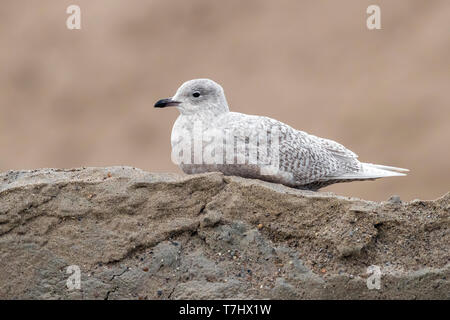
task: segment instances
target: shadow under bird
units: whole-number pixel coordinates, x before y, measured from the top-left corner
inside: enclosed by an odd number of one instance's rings
[[[356,154],[335,141],[318,137],[295,129],[279,121],[263,116],[248,115],[229,111],[223,88],[214,81],[207,79],[195,79],[183,83],[172,98],[156,101],[155,108],[174,106],[181,112],[173,127],[171,136],[172,152],[172,160],[178,164],[185,173],[189,174],[209,172],[220,172],[224,174],[264,180],[302,189],[317,190],[333,183],[367,180],[396,176],[404,176],[407,169],[361,162],[357,158]]]

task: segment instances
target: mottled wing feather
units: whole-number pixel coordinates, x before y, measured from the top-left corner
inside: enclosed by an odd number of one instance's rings
[[[342,145],[332,140],[327,139],[318,137],[315,137],[320,140],[323,147],[332,154],[332,156],[338,159],[343,170],[344,168],[346,172],[355,172],[360,170],[361,166],[360,162],[357,159],[358,155],[346,148]]]
[[[231,112],[226,114],[226,119],[219,119],[216,125],[226,131],[230,132],[238,139],[246,139],[253,134],[266,132],[269,136],[273,129],[278,129],[280,134],[279,151],[279,162],[280,170],[291,173],[293,176],[296,184],[302,185],[338,176],[343,173],[359,170],[359,163],[357,159],[357,155],[334,141],[317,137],[295,129],[279,121],[270,118],[258,116],[253,116]],[[267,155],[270,157],[275,155],[275,153]]]

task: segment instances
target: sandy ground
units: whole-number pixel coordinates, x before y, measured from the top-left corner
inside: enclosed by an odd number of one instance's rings
[[[449,224],[450,192],[438,200],[402,202],[397,199],[385,202],[376,202],[288,188],[281,185],[237,177],[225,177],[218,173],[184,176],[173,174],[151,173],[131,167],[107,167],[78,169],[48,169],[25,171],[11,171],[0,174],[0,299],[405,299],[450,299],[450,241]],[[80,270],[80,290],[67,290],[67,266],[78,266]],[[374,271],[369,268],[378,268],[379,290],[373,290]]]
[[[382,9],[382,30],[370,31],[366,28],[366,7],[374,1],[152,1],[78,0],[82,13],[82,30],[72,31],[66,28],[66,7],[75,1],[42,1],[3,0],[0,8],[0,171],[46,167],[67,167],[127,165],[150,171],[181,172],[170,160],[170,132],[177,115],[177,110],[154,110],[153,105],[157,99],[171,96],[181,83],[192,78],[207,77],[223,84],[232,111],[270,116],[299,129],[340,142],[359,154],[362,161],[410,168],[409,177],[336,185],[325,190],[375,200],[387,199],[393,193],[405,200],[437,198],[449,190],[450,91],[450,2],[432,0],[375,1]]]

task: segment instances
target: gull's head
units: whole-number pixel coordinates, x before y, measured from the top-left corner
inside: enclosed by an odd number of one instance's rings
[[[155,105],[156,108],[162,108],[170,106],[176,106],[179,110],[181,114],[212,113],[214,116],[229,111],[223,88],[215,82],[209,79],[196,79],[185,82],[181,85],[174,96],[171,98],[159,100]]]

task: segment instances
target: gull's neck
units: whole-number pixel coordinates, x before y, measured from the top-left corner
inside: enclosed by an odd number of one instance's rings
[[[228,106],[225,105],[220,107],[216,106],[205,106],[200,110],[196,110],[196,112],[189,111],[183,110],[180,109],[180,118],[183,118],[184,120],[193,121],[191,122],[197,121],[201,121],[207,123],[212,121],[218,117],[229,112]]]

